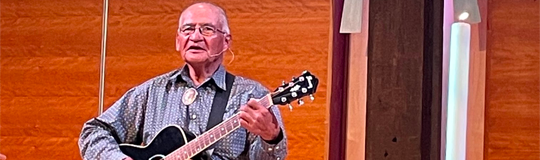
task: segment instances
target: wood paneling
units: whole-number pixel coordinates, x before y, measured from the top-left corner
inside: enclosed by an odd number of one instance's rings
[[[488,17],[487,51],[486,108],[485,139],[485,159],[493,160],[502,159],[538,160],[540,156],[539,146],[540,136],[540,66],[539,62],[540,58],[540,1],[532,0],[500,1],[491,0],[488,3],[489,12]]]
[[[402,160],[439,159],[440,153],[441,86],[442,54],[442,11],[443,5],[442,0],[435,1],[421,0],[408,1],[392,0],[370,1],[369,18],[368,67],[367,102],[366,159],[398,159]]]
[[[225,9],[229,17],[229,22],[233,38],[232,50],[234,51],[234,60],[229,64],[232,57],[231,53],[227,53],[224,63],[229,70],[235,74],[248,77],[259,81],[271,90],[281,84],[282,80],[290,80],[292,76],[296,76],[304,70],[310,70],[321,80],[317,91],[315,102],[297,107],[291,112],[286,108],[281,108],[289,140],[289,154],[288,159],[323,159],[325,151],[324,144],[324,137],[326,133],[326,100],[328,57],[330,0],[303,0],[293,1],[257,0],[253,1],[239,0],[211,0]],[[130,88],[135,86],[153,77],[179,67],[183,64],[179,53],[175,51],[175,37],[180,12],[193,1],[110,0],[109,33],[106,72],[106,97],[105,106],[109,106]]]
[[[485,98],[486,60],[486,51],[480,51],[478,42],[478,26],[473,24],[472,29],[471,50],[469,80],[469,89],[467,119],[467,149],[466,153],[467,159],[483,159],[484,137],[485,102]]]
[[[332,72],[331,73],[330,83],[329,104],[329,120],[328,151],[329,153],[327,158],[330,160],[341,160],[346,158],[346,131],[348,87],[348,78],[349,46],[349,34],[343,34],[339,32],[341,24],[340,20],[343,14],[344,4],[344,0],[334,0],[332,3],[332,19],[331,42],[331,68]]]
[[[101,37],[102,1],[39,1],[35,0],[25,1],[1,0],[1,63],[0,76],[1,112],[0,152],[7,155],[9,159],[80,159],[76,142],[83,122],[97,115],[99,78],[99,63]],[[229,52],[225,61],[227,68],[236,74],[258,80],[271,89],[278,86],[282,80],[287,80],[305,70],[310,70],[322,80],[319,87],[315,102],[296,108],[290,113],[287,108],[282,111],[289,139],[289,159],[322,159],[324,155],[324,137],[327,131],[326,102],[327,75],[330,16],[330,0],[274,1],[269,0],[247,1],[242,0],[214,1],[224,7],[228,13],[233,36],[234,61],[228,64],[232,57]],[[178,16],[182,9],[194,1],[147,1],[111,0],[109,8],[109,24],[106,69],[105,106],[109,106],[130,88],[150,78],[181,66],[183,62],[174,48],[174,40]]]
[[[348,83],[349,91],[348,89],[347,116],[347,127],[346,160],[365,160],[365,150],[366,142],[365,144],[366,132],[366,116],[367,78],[368,59],[367,55],[369,14],[369,0],[362,0],[362,19],[361,24],[356,24],[361,27],[361,33],[354,33],[350,35],[350,50]]]
[[[27,0],[29,1],[1,0],[0,5],[1,22],[0,69],[0,112],[1,116],[0,151],[10,159],[80,159],[77,142],[81,127],[84,122],[97,114],[99,71],[99,64],[101,29],[101,2],[88,0],[78,1],[59,0],[49,1]]]

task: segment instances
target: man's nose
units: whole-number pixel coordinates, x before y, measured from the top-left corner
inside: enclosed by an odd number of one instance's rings
[[[189,39],[193,41],[201,41],[203,40],[203,36],[200,29],[196,29],[191,35],[190,33]]]

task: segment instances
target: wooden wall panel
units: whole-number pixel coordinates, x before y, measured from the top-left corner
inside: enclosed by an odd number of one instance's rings
[[[531,0],[501,1],[490,0],[488,4],[489,11],[488,18],[487,53],[486,108],[485,139],[485,158],[490,160],[505,159],[536,160],[540,159],[540,122],[540,54],[540,1]]]
[[[233,56],[229,52],[224,62],[231,72],[257,80],[261,82],[270,89],[277,87],[283,79],[287,81],[299,74],[304,70],[310,70],[321,79],[314,102],[296,108],[291,112],[286,108],[281,108],[289,140],[289,154],[288,159],[323,159],[325,151],[324,140],[327,126],[326,121],[326,92],[327,84],[328,53],[330,17],[330,0],[301,0],[295,1],[277,0],[210,0],[225,9],[229,17],[233,40],[232,49],[235,55],[234,60],[229,64]],[[110,0],[109,34],[107,54],[106,87],[106,97],[105,106],[109,106],[130,88],[143,82],[150,78],[174,69],[180,67],[183,63],[174,45],[179,13],[193,1]]]
[[[443,0],[419,0],[411,1],[389,0],[370,1],[369,18],[367,86],[367,100],[366,153],[365,159],[435,160],[440,158],[441,126],[441,116],[442,50]]]
[[[29,0],[25,1],[9,0],[1,0],[0,5],[1,22],[0,47],[0,112],[1,116],[0,129],[0,153],[7,155],[8,159],[80,159],[77,144],[78,137],[83,123],[97,114],[99,71],[99,63],[101,32],[101,2],[88,0],[78,1],[59,0],[49,1]]]
[[[362,0],[362,19],[361,24],[356,25],[361,28],[361,33],[354,33],[350,34],[350,49],[348,81],[347,116],[347,130],[346,153],[346,160],[365,160],[366,116],[367,79],[368,57],[367,57],[369,18],[369,0]]]
[[[485,100],[486,58],[486,51],[480,51],[479,46],[479,32],[481,32],[479,29],[479,24],[472,24],[471,27],[470,70],[469,71],[469,87],[467,119],[467,126],[466,147],[467,145],[466,155],[467,159],[483,159],[484,139]]]
[[[384,1],[370,1],[369,23],[368,62],[367,116],[366,139],[366,159],[397,159],[412,160],[421,158],[420,141],[422,113],[422,74],[423,32],[422,28],[424,20],[422,16],[423,10],[423,1],[419,0],[414,1],[386,0]]]

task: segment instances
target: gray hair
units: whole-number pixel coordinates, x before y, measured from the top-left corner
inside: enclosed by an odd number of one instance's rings
[[[221,7],[213,3],[207,2],[198,2],[191,5],[190,5],[184,9],[180,15],[179,21],[182,20],[184,12],[189,8],[196,5],[200,4],[209,5],[215,7],[215,8],[219,14],[220,15],[219,20],[219,21],[222,25],[222,26],[221,30],[226,33],[229,34],[231,34],[228,22],[228,19],[225,10]]]

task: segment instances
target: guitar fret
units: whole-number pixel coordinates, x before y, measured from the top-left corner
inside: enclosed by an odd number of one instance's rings
[[[205,143],[203,143],[205,147],[202,148],[204,148],[210,144],[207,137],[201,137],[203,138],[203,142]]]
[[[201,145],[201,142],[199,138],[195,139],[197,140],[195,144],[196,144],[194,148],[196,149],[197,150],[194,150],[198,152]]]
[[[264,97],[258,102],[263,106],[268,107],[270,107],[272,105],[270,99],[271,101],[271,97],[272,96],[268,95]]]
[[[230,124],[229,122],[231,121],[226,121],[225,126],[225,127],[228,133],[231,129],[230,126]]]
[[[192,148],[193,144],[194,143],[188,143],[187,147],[186,148],[187,152],[188,150],[188,154],[189,156],[193,155],[193,146]]]
[[[195,140],[193,144],[192,142],[192,144],[189,148],[191,149],[189,149],[190,151],[190,155],[195,155],[196,153],[197,140],[196,142]]]
[[[210,131],[212,132],[209,132],[211,140],[213,141],[211,142],[216,141],[216,137],[215,139],[216,135],[216,133],[214,131]]]

